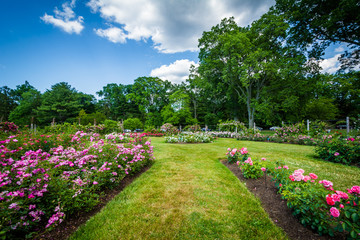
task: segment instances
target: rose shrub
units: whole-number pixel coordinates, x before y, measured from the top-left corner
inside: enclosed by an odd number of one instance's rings
[[[82,132],[78,132],[74,135],[65,136],[50,135],[35,139],[31,136],[12,136],[1,142],[0,173],[0,205],[1,209],[0,216],[0,238],[30,238],[38,231],[43,228],[50,229],[60,223],[68,216],[80,210],[87,211],[97,204],[99,194],[106,188],[110,188],[116,185],[127,175],[138,171],[153,160],[153,150],[151,144],[143,135],[131,134],[122,137],[115,134],[107,135],[105,139],[100,138],[99,134],[89,134]],[[51,142],[49,152],[42,149],[31,150],[34,146],[39,147]],[[19,150],[18,143],[25,147]]]

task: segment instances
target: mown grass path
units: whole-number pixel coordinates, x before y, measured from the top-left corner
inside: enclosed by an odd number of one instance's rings
[[[219,139],[209,144],[165,144],[163,138],[153,138],[152,142],[155,147],[155,155],[157,159],[152,168],[138,178],[112,201],[99,213],[92,218],[73,235],[70,239],[172,239],[286,239],[284,232],[273,224],[261,207],[260,203],[246,188],[225,166],[220,163],[219,159],[224,158],[227,147],[247,147],[252,157],[264,157],[275,160],[280,159],[285,160],[290,167],[297,168],[302,167],[306,172],[310,171],[344,186],[350,183],[354,184],[359,181],[358,177],[360,173],[359,169],[322,162],[314,159],[313,147],[281,144],[238,141],[231,139]],[[338,172],[341,177],[334,175],[331,171]]]

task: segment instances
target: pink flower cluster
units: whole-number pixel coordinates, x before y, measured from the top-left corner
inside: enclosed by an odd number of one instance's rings
[[[251,158],[249,157],[248,159],[244,161],[244,163],[248,163],[249,165],[253,165],[253,162]]]
[[[308,175],[303,175],[305,171],[302,169],[297,169],[299,170],[295,170],[292,175],[289,176],[290,180],[293,181],[302,181],[306,182],[310,180],[312,181],[310,182],[314,182],[314,180],[318,178],[316,174],[312,173],[311,173]]]

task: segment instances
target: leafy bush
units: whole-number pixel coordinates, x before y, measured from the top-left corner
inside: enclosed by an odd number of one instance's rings
[[[226,131],[235,132],[237,130],[239,132],[245,129],[246,129],[245,124],[239,121],[232,120],[228,120],[224,122],[220,122],[218,125],[220,131]]]
[[[129,118],[125,120],[123,124],[124,129],[129,129],[133,131],[136,129],[141,129],[143,128],[143,124],[140,119],[136,118]]]
[[[352,138],[352,137],[345,139],[338,137],[337,138],[319,143],[315,150],[319,157],[327,161],[335,162],[345,164],[347,165],[352,164],[360,164],[360,138]]]
[[[18,126],[16,125],[12,122],[0,122],[0,133],[16,133],[18,130]]]
[[[201,130],[201,127],[197,124],[193,124],[195,125],[190,125],[185,127],[185,130],[192,132],[196,132]]]
[[[162,125],[160,129],[163,132],[167,135],[169,136],[177,134],[180,132],[176,127],[169,123],[166,123]]]
[[[284,126],[280,128],[275,130],[275,132],[274,136],[279,137],[296,136],[302,134],[306,134],[306,130],[305,125],[304,123],[300,123],[296,124],[287,126]]]
[[[247,159],[242,163],[238,162],[238,164],[245,178],[249,178],[256,179],[264,175],[263,171],[264,173],[264,164],[261,162],[257,160],[255,160],[253,161],[250,157]]]
[[[165,137],[165,142],[168,143],[209,143],[213,141],[214,139],[215,138],[210,135],[205,133],[181,133],[183,134],[173,135]]]
[[[281,193],[283,198],[287,200],[288,207],[292,208],[294,213],[302,224],[310,227],[321,235],[326,234],[333,236],[335,231],[343,232],[353,239],[357,238],[360,231],[359,219],[360,213],[359,202],[360,190],[360,186],[354,186],[348,190],[348,194],[340,191],[335,190],[332,182],[325,180],[317,181],[318,177],[313,172],[308,175],[304,175],[304,170],[300,169],[294,171],[293,173],[287,168],[280,166],[274,169],[271,173]]]
[[[226,153],[227,157],[229,163],[233,163],[238,162],[238,161],[243,162],[247,159],[249,155],[247,149],[248,148],[235,149],[237,148],[230,149],[232,148],[227,148],[228,152]]]

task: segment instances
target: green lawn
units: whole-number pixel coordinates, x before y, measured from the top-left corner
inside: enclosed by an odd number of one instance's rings
[[[303,168],[307,173],[313,172],[324,178],[333,181],[335,186],[348,187],[355,184],[359,185],[360,169],[320,161],[313,158],[313,147],[283,144],[240,141],[232,139],[217,139],[214,143],[206,144],[165,144],[163,138],[153,138],[152,140],[155,150],[156,161],[150,170],[143,174],[123,191],[98,214],[92,218],[69,239],[218,239],[286,239],[284,232],[273,224],[261,207],[260,203],[232,173],[220,163],[219,159],[225,158],[226,148],[231,147],[247,147],[252,157],[265,157],[270,160],[283,159],[292,169]]]

